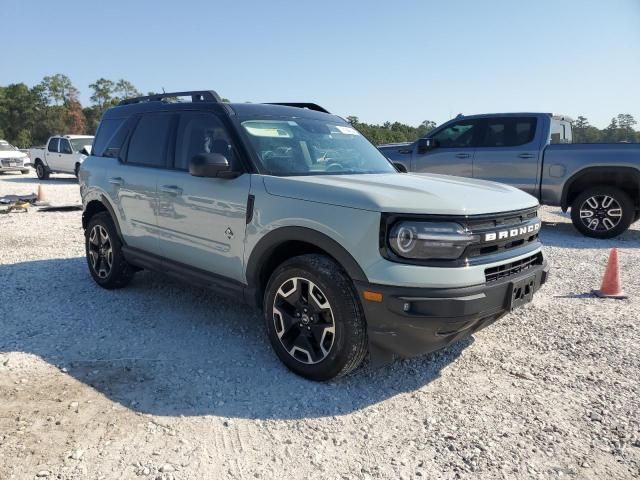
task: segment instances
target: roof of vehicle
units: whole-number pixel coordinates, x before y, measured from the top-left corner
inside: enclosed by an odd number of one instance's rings
[[[144,113],[153,111],[190,110],[204,106],[216,109],[222,109],[231,115],[247,116],[282,117],[300,117],[314,119],[326,119],[328,115],[337,120],[345,121],[339,117],[331,114],[325,109],[317,104],[306,102],[258,103],[231,103],[223,102],[215,91],[191,91],[187,92],[173,92],[133,98],[124,100],[117,106],[105,111],[104,118],[114,118],[123,117],[138,113]],[[190,97],[191,102],[175,101],[176,97]]]
[[[517,117],[528,116],[547,115],[556,120],[573,121],[571,117],[565,115],[549,113],[545,112],[511,112],[507,113],[486,113],[482,114],[466,115],[460,114],[453,119],[470,119],[481,118],[504,117]]]

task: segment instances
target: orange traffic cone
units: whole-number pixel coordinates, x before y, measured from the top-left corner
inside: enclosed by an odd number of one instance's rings
[[[38,185],[37,200],[39,202],[44,202],[45,200],[44,191],[41,184]]]
[[[603,298],[607,298],[622,299],[627,298],[622,289],[619,269],[618,254],[617,248],[612,248],[609,257],[606,269],[603,278],[600,290],[593,290],[592,293],[597,296]]]

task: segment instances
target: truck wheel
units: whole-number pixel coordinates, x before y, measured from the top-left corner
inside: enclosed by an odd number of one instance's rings
[[[617,188],[609,186],[596,186],[587,189],[580,193],[572,203],[571,216],[574,226],[583,234],[590,237],[603,239],[612,238],[626,231],[634,218],[634,209],[632,201],[625,192]]]
[[[37,177],[41,180],[44,180],[49,179],[50,174],[49,172],[44,165],[40,160],[37,160],[35,165]]]
[[[310,380],[323,381],[347,374],[357,368],[363,361],[367,352],[366,324],[357,295],[351,280],[339,265],[325,255],[309,254],[289,259],[279,266],[270,277],[264,294],[264,309],[267,331],[271,344],[280,360],[293,372]]]
[[[133,269],[126,261],[122,252],[122,243],[110,215],[105,212],[100,212],[91,217],[85,233],[86,256],[90,272],[96,283],[106,289],[122,288],[128,284],[134,275]]]

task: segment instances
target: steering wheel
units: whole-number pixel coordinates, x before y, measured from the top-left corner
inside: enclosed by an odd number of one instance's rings
[[[335,162],[337,163],[333,163],[327,166],[326,171],[339,171],[344,170],[344,168],[342,164]]]

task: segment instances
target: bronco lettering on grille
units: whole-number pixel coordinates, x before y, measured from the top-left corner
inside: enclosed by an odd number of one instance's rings
[[[535,233],[539,231],[541,224],[538,220],[538,222],[510,229],[487,233],[484,234],[484,241],[486,242],[499,240],[503,240]]]

